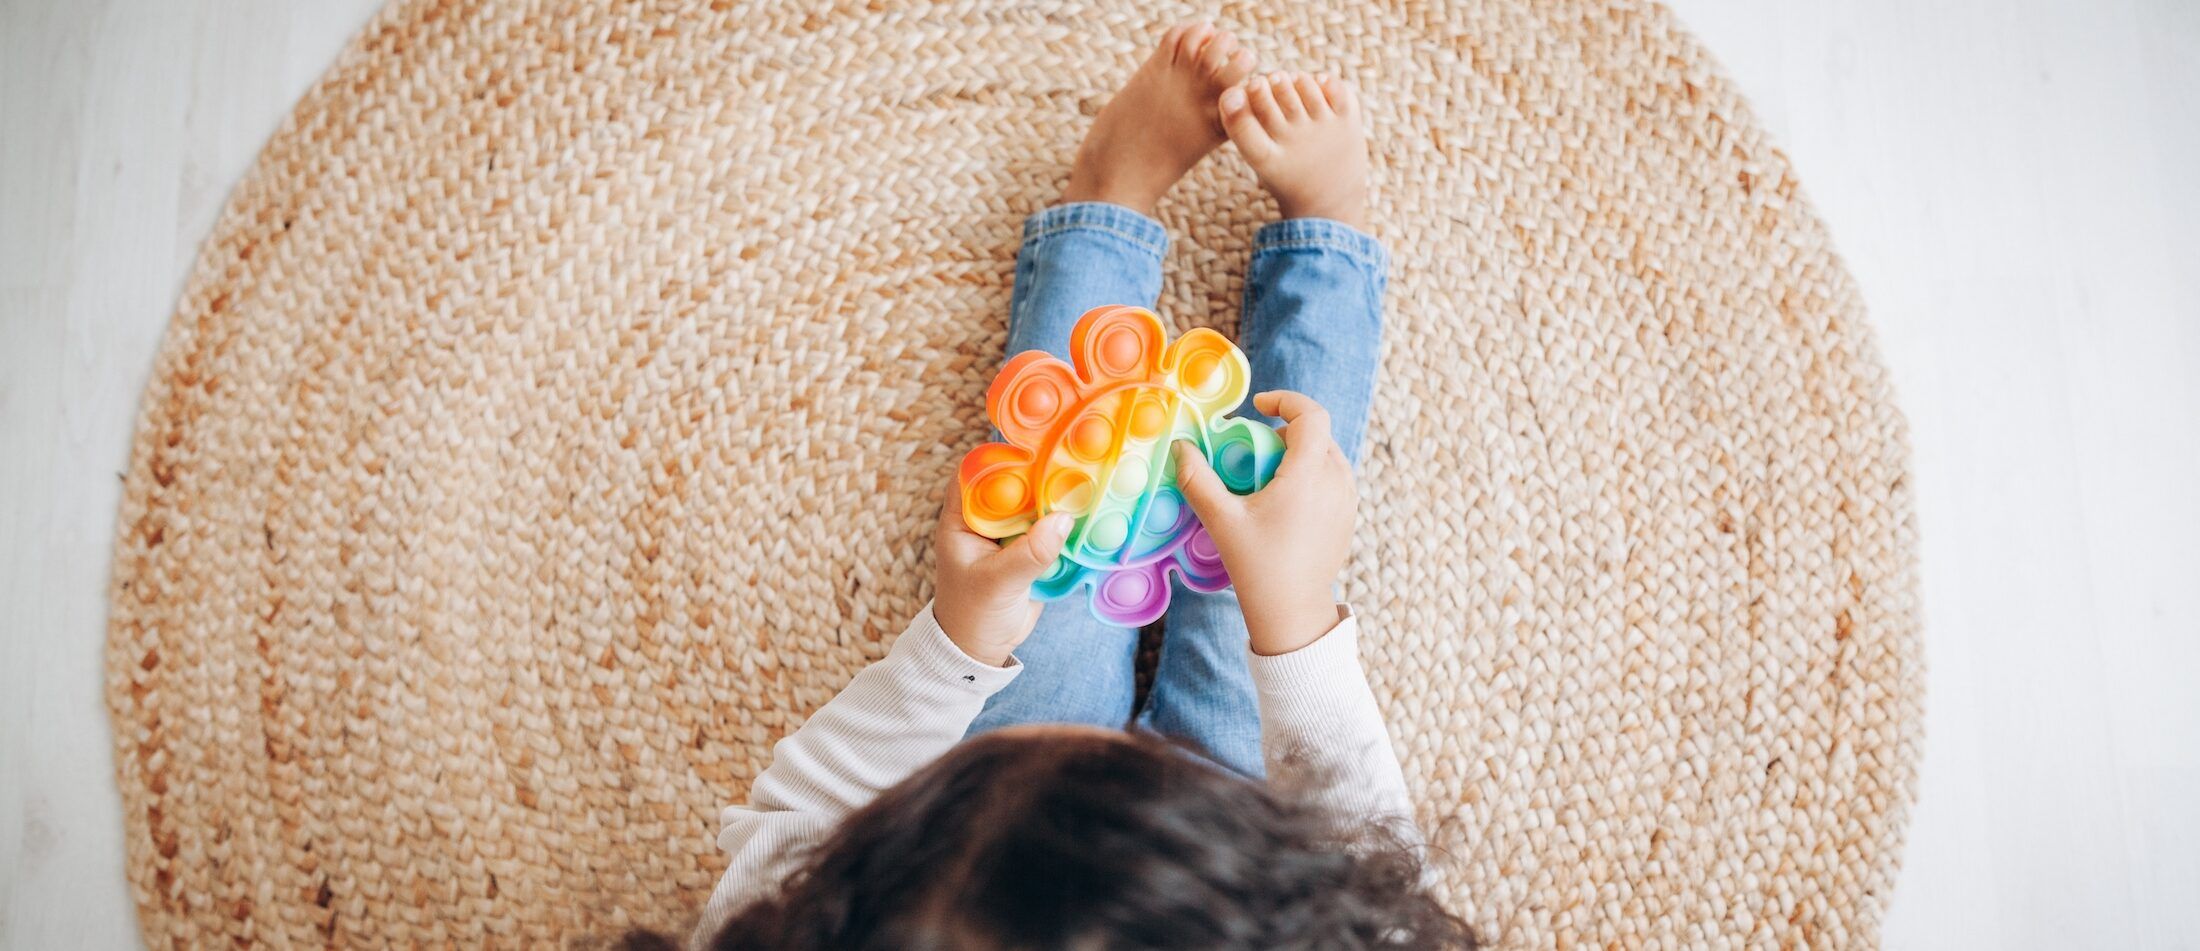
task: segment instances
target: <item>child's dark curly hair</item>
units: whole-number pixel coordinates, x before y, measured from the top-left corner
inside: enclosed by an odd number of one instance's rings
[[[1404,837],[1380,828],[1346,832],[1330,814],[1233,775],[1156,738],[1096,730],[1033,736],[1004,731],[968,741],[851,815],[809,855],[778,893],[741,910],[713,939],[716,949],[956,949],[1237,949],[1474,948],[1474,934],[1421,887],[1421,859]],[[662,938],[633,934],[628,948],[667,947]]]

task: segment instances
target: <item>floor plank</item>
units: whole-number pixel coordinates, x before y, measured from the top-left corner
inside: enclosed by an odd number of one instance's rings
[[[1929,669],[1927,761],[1905,866],[1886,930],[1888,947],[2200,947],[2195,827],[2187,803],[2200,776],[2200,510],[2190,489],[2200,483],[2200,291],[2194,285],[2200,192],[2174,170],[2200,166],[2192,98],[2200,89],[2200,21],[2189,4],[2102,2],[1762,4],[1727,0],[1677,0],[1676,9],[1719,55],[1778,133],[1864,291],[1914,429]]]
[[[133,0],[109,4],[12,2],[0,9],[0,180],[0,455],[0,683],[0,948],[123,948],[137,944],[132,906],[122,874],[121,824],[101,688],[105,589],[119,485],[137,404],[154,352],[191,260],[226,196],[277,123],[377,5],[369,0],[317,0],[312,6],[276,0]]]

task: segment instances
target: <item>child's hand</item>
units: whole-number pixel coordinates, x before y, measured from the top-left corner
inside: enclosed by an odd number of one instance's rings
[[[1032,632],[1042,607],[1029,596],[1031,584],[1052,569],[1075,519],[1066,513],[1054,513],[1038,521],[1031,530],[1005,545],[970,531],[963,520],[960,488],[951,484],[935,537],[936,570],[934,616],[951,641],[972,658],[997,666],[1005,664],[1013,652]]]
[[[1355,517],[1356,495],[1350,464],[1332,437],[1328,412],[1306,395],[1287,391],[1257,393],[1253,403],[1261,412],[1284,419],[1282,434],[1286,449],[1273,481],[1248,497],[1231,494],[1193,445],[1180,441],[1174,448],[1181,490],[1215,541],[1238,594],[1255,654],[1284,654],[1319,639],[1339,622],[1332,589],[1345,561]]]

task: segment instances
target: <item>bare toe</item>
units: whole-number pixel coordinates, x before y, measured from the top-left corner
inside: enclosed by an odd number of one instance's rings
[[[1229,31],[1220,31],[1210,38],[1201,51],[1198,63],[1201,71],[1211,76],[1220,71],[1238,49],[1236,38]]]
[[[1218,102],[1222,123],[1230,139],[1249,161],[1265,161],[1277,146],[1264,126],[1253,90],[1265,90],[1267,84],[1256,81],[1224,91]]]
[[[1321,85],[1331,106],[1339,115],[1349,117],[1357,115],[1359,107],[1357,90],[1351,83],[1333,77],[1328,74],[1323,74],[1320,78]]]
[[[1214,28],[1211,23],[1181,24],[1171,49],[1171,62],[1180,64],[1193,62],[1203,46],[1213,34]]]
[[[1256,78],[1245,84],[1251,113],[1271,134],[1281,129],[1287,119],[1275,97],[1272,85],[1264,78]]]
[[[1296,86],[1288,74],[1275,73],[1270,75],[1271,92],[1287,121],[1298,121],[1306,116],[1305,106],[1300,100]]]
[[[1212,77],[1219,86],[1233,86],[1242,82],[1246,76],[1250,75],[1257,63],[1257,59],[1250,50],[1239,48],[1229,58],[1222,68],[1214,73]]]
[[[1188,22],[1176,24],[1165,31],[1156,48],[1168,51],[1173,60],[1175,56],[1181,39],[1185,33],[1198,24]]]
[[[1301,73],[1296,76],[1293,85],[1298,96],[1309,116],[1316,119],[1325,118],[1333,114],[1325,93],[1312,75]]]

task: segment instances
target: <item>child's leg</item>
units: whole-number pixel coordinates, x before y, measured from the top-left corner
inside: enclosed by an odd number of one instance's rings
[[[1355,103],[1345,86],[1292,77],[1273,88],[1255,79],[1251,103],[1240,102],[1241,114],[1275,105],[1282,88],[1324,98],[1319,108],[1294,95],[1292,111],[1275,110],[1274,132],[1255,142],[1232,121],[1232,136],[1288,214],[1308,213],[1266,225],[1256,236],[1247,275],[1239,338],[1252,366],[1252,392],[1283,389],[1305,393],[1329,410],[1335,439],[1348,457],[1356,461],[1365,425],[1379,354],[1387,259],[1379,243],[1356,228],[1364,216],[1364,151]],[[1215,761],[1249,776],[1264,774],[1257,703],[1245,659],[1247,636],[1235,592],[1198,593],[1180,587],[1173,592],[1156,680],[1138,722],[1155,731],[1197,742]],[[1320,162],[1298,161],[1315,150],[1325,150]]]
[[[1091,308],[1118,303],[1152,307],[1158,298],[1167,234],[1159,224],[1122,206],[1100,203],[1074,203],[1047,208],[1027,220],[1017,265],[1010,317],[1008,351],[1042,350],[1067,358],[1069,333],[1077,318]],[[1138,631],[1106,624],[1091,615],[1082,591],[1046,605],[1034,634],[1014,652],[1025,670],[991,699],[969,730],[970,735],[1024,722],[1075,723],[1118,728],[1129,719],[1135,691],[1133,671]]]
[[[1229,34],[1207,25],[1187,24],[1170,30],[1150,58],[1100,114],[1079,153],[1062,204],[1036,213],[1026,223],[1012,294],[1008,354],[1040,349],[1067,359],[1070,328],[1087,310],[1123,303],[1151,308],[1158,300],[1167,233],[1147,212],[1170,185],[1224,138],[1210,106],[1221,90],[1245,77],[1253,62]],[[1120,728],[1130,719],[1137,631],[1103,623],[1091,616],[1083,590],[1046,606],[1034,634],[1015,652],[1025,670],[990,701],[970,729],[971,734],[1024,722],[1068,722]]]

